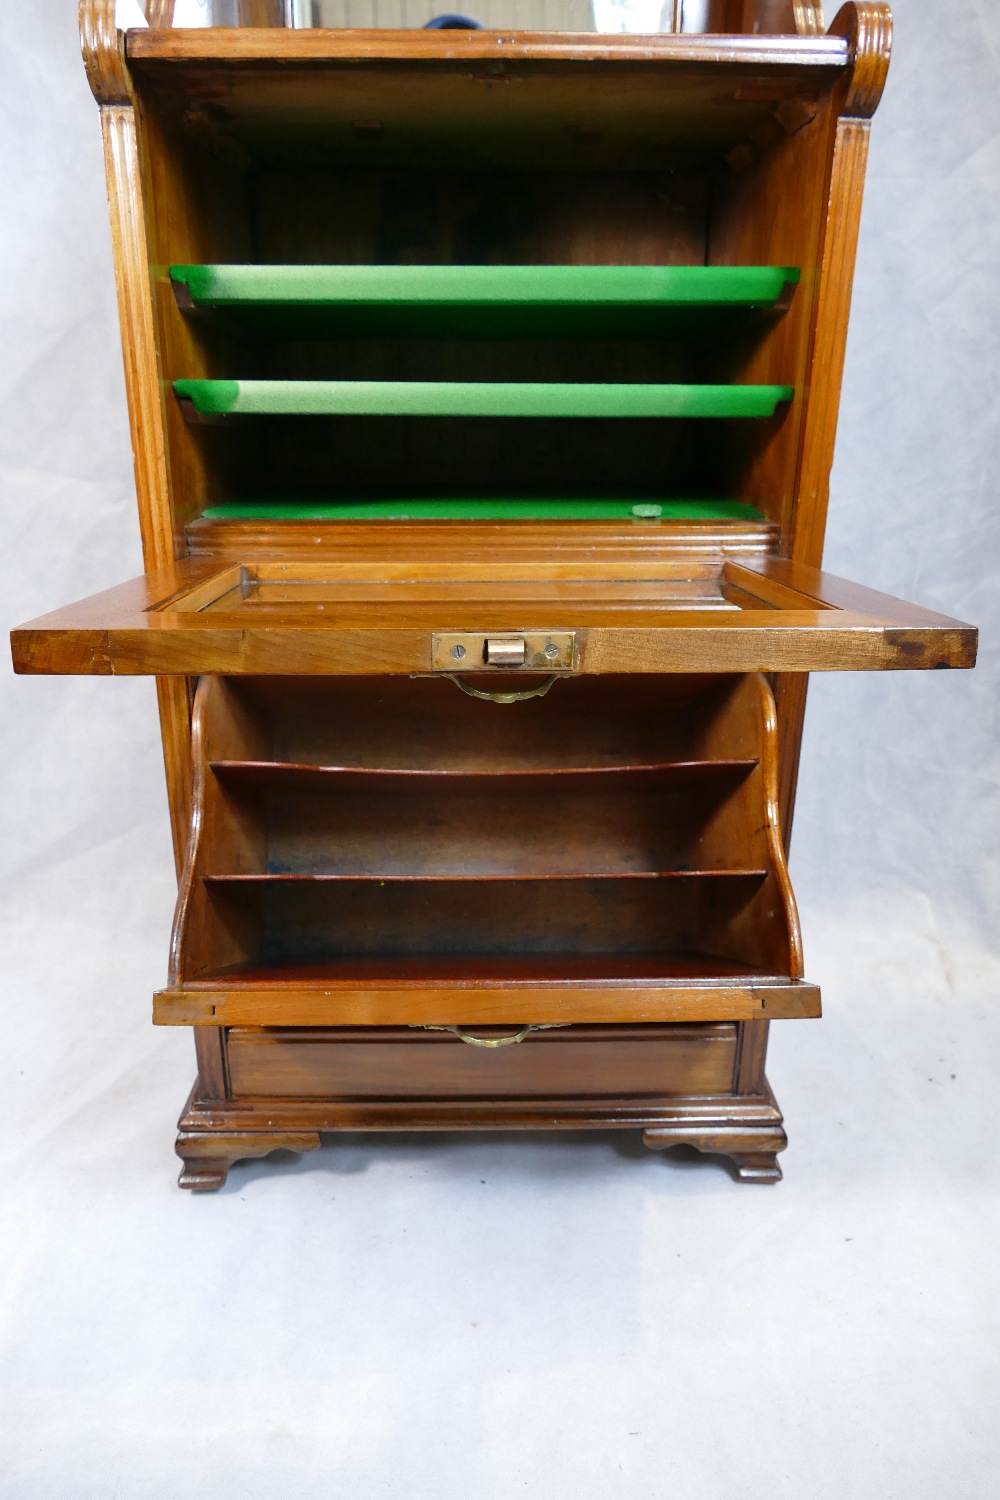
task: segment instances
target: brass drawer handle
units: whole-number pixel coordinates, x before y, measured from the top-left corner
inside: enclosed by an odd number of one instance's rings
[[[546,695],[557,680],[558,674],[550,674],[537,686],[530,688],[505,692],[484,690],[472,687],[455,674],[447,674],[463,693],[478,699],[488,700],[501,704],[509,704]]]
[[[531,1025],[526,1025],[519,1030],[507,1036],[492,1038],[479,1037],[467,1032],[460,1026],[445,1028],[450,1031],[462,1041],[470,1045],[487,1048],[496,1048],[520,1043],[533,1029]]]
[[[568,1023],[535,1023],[525,1025],[512,1034],[501,1037],[477,1037],[458,1025],[424,1025],[419,1029],[450,1032],[463,1042],[475,1046],[493,1049],[519,1043],[525,1039],[531,1031],[546,1029],[555,1029]]]

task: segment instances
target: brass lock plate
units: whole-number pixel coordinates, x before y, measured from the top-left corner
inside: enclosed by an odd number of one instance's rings
[[[574,632],[525,631],[521,632],[462,633],[435,633],[432,637],[432,665],[434,670],[452,673],[489,670],[519,670],[553,672],[573,670],[576,665],[576,640]]]

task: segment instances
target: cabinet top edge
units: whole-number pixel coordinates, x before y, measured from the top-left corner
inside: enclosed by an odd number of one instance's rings
[[[628,63],[707,68],[769,68],[840,71],[850,67],[852,47],[845,36],[772,36],[701,34],[639,36],[619,34],[496,31],[342,30],[297,31],[265,28],[200,29],[138,29],[127,32],[124,46],[129,63],[267,67],[272,64],[315,66],[360,62],[389,63],[482,61]]]

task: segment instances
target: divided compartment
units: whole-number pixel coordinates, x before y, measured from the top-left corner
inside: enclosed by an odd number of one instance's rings
[[[172,984],[185,988],[276,987],[274,1024],[282,1024],[281,986],[309,986],[326,994],[322,1024],[354,1024],[338,1007],[337,988],[396,990],[402,1010],[379,1015],[382,1022],[404,1021],[407,986],[430,985],[453,995],[448,1022],[467,1020],[471,991],[492,987],[500,1007],[518,1007],[517,990],[618,984],[625,1004],[630,985],[701,986],[700,1009],[711,1020],[711,983],[795,982],[800,976],[797,920],[775,820],[773,699],[761,677],[666,677],[642,683],[623,677],[561,679],[546,697],[505,705],[468,698],[448,679],[201,679],[195,704],[196,816],[175,924]]]
[[[761,521],[754,506],[687,492],[705,483],[702,461],[690,461],[705,445],[686,425],[707,419],[772,420],[795,393],[788,384],[720,383],[703,349],[788,304],[799,274],[791,267],[595,265],[174,265],[171,276],[180,307],[242,339],[242,350],[211,378],[175,378],[174,393],[189,423],[251,422],[266,456],[257,490],[205,508],[206,520],[289,519],[673,519]]]
[[[318,60],[290,66],[258,58],[250,68],[219,58],[226,108],[202,101],[198,58],[160,57],[155,37],[132,38],[129,55],[141,100],[143,148],[156,163],[157,193],[146,202],[160,365],[165,381],[347,383],[371,395],[372,384],[603,386],[636,398],[639,387],[730,387],[742,402],[753,388],[782,392],[773,416],[704,418],[324,414],[223,416],[190,425],[176,398],[165,403],[174,533],[181,548],[218,553],[232,544],[226,528],[267,528],[254,545],[306,545],[309,525],[348,520],[374,538],[422,523],[571,523],[584,534],[669,535],[689,522],[763,553],[792,521],[817,310],[823,216],[804,211],[801,184],[826,174],[847,50],[838,39],[815,38],[763,69],[758,58],[721,63],[701,37],[676,38],[668,55],[584,67],[525,52],[502,88],[451,57]]]

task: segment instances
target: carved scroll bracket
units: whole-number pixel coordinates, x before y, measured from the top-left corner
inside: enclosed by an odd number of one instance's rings
[[[850,45],[852,63],[842,115],[858,119],[869,119],[879,104],[886,81],[890,61],[892,38],[892,17],[889,5],[882,0],[851,0],[840,9],[830,27],[830,35],[846,37]]]
[[[117,31],[115,17],[115,0],[80,0],[79,17],[82,54],[89,83],[96,100],[101,105],[127,104],[132,102],[130,79],[124,56],[124,37]]]

